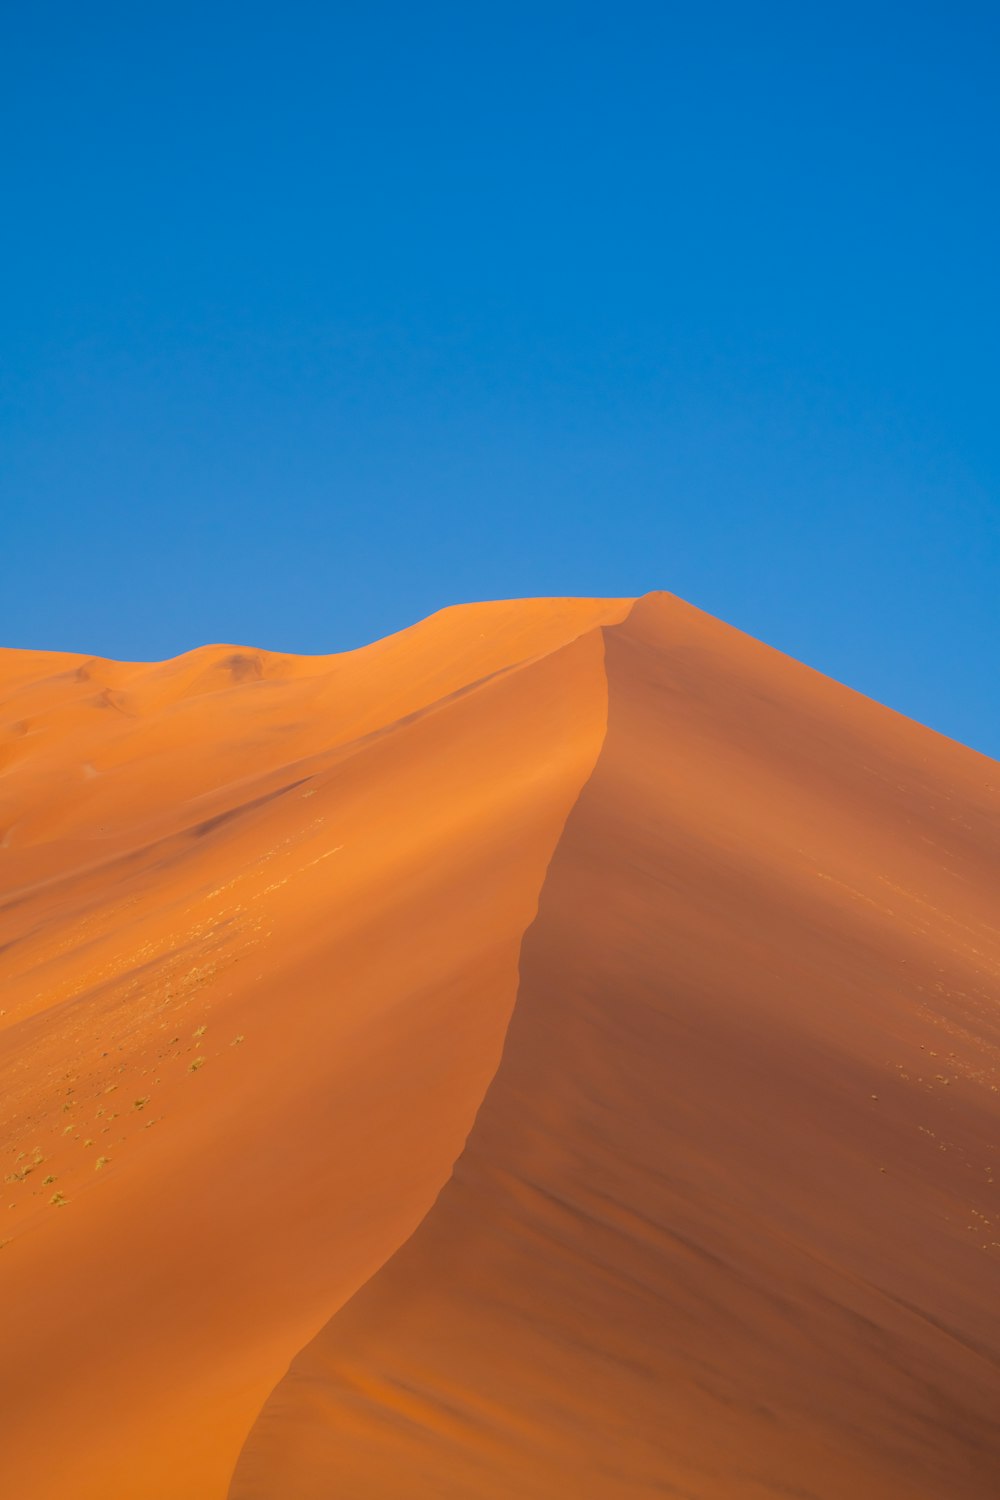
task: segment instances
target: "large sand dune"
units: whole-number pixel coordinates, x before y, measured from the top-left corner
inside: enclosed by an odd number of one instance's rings
[[[538,601],[457,608],[355,654],[310,660],[213,647],[152,667],[11,651],[0,657],[0,1141],[7,1179],[0,1207],[0,1493],[22,1500],[320,1500],[676,1496],[700,1500],[994,1500],[1000,1492],[1000,768],[663,595],[631,601]]]

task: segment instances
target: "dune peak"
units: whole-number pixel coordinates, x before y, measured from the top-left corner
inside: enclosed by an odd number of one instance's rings
[[[62,653],[0,651],[0,1145],[6,1160],[0,1256],[6,1294],[0,1481],[11,1496],[215,1500],[580,1496],[759,1500],[781,1493],[827,1500],[993,1500],[1000,1475],[997,1174],[1000,795],[995,765],[658,590],[635,599],[521,599],[452,606],[359,650],[308,657],[222,643],[149,664]]]

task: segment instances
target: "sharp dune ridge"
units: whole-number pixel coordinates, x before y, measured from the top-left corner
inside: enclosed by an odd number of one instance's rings
[[[0,653],[0,1146],[6,1163],[0,1227],[3,1298],[0,1482],[9,1495],[114,1500],[311,1500],[315,1497],[633,1497],[987,1500],[1000,1492],[1000,1211],[996,1185],[1000,1132],[1000,778],[996,764],[780,655],[665,593],[636,600],[533,600],[455,607],[357,652],[306,659],[223,645],[147,666],[53,653]]]

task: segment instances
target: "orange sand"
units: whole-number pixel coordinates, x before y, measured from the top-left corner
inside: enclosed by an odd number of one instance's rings
[[[0,1206],[0,1492],[26,1500],[304,1500],[308,1497],[689,1497],[693,1500],[981,1500],[1000,1494],[1000,1095],[999,768],[660,594],[640,601],[537,601],[451,609],[396,637],[342,657],[300,659],[216,647],[151,667],[11,651],[0,656],[0,1143],[7,1180]]]

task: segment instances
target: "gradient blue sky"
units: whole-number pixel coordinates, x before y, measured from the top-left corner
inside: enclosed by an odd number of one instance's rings
[[[999,9],[989,4],[426,4],[35,4],[6,7],[0,62],[3,137],[0,419],[3,548],[0,641],[146,659],[221,640],[308,652],[344,649],[403,626],[447,603],[497,596],[674,592],[852,685],[994,755],[1000,754],[1000,519],[998,129]]]

